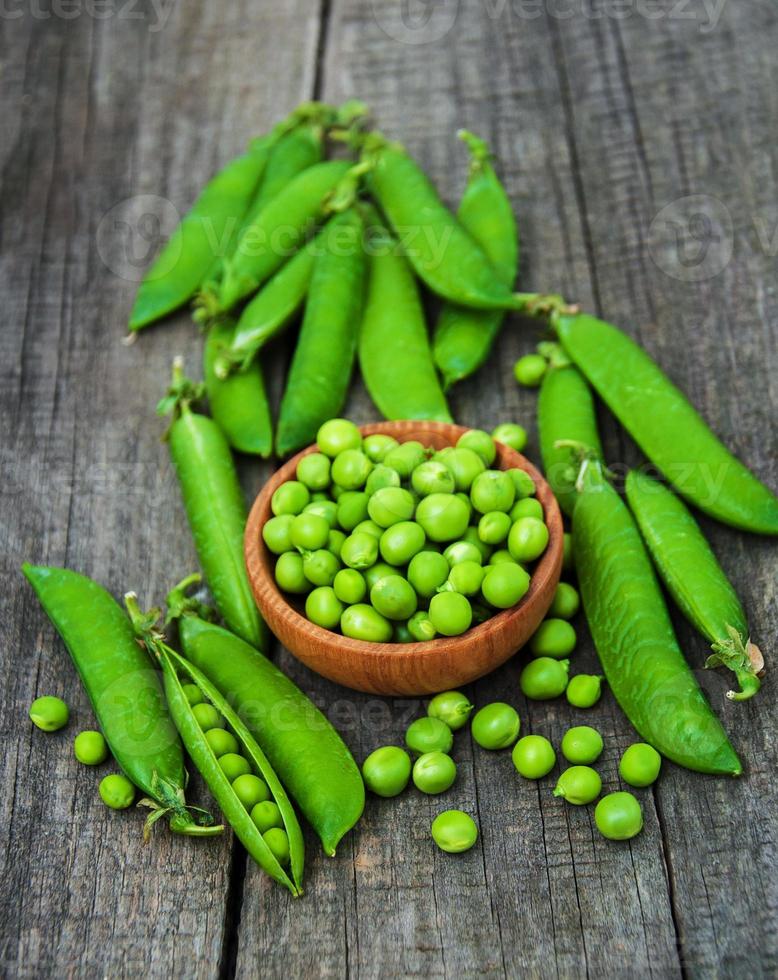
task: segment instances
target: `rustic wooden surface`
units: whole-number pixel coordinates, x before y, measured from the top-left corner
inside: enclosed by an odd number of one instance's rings
[[[454,749],[461,777],[444,802],[409,792],[396,801],[369,800],[365,817],[334,859],[325,859],[310,837],[306,897],[296,903],[260,873],[231,841],[191,842],[159,831],[149,847],[141,844],[141,815],[108,812],[96,798],[96,775],[72,761],[71,736],[92,719],[65,652],[17,570],[22,559],[74,566],[119,593],[133,587],[150,603],[196,561],[153,410],[176,352],[196,371],[201,345],[184,313],[127,349],[120,342],[138,274],[148,260],[149,228],[133,224],[137,195],[156,195],[184,208],[210,172],[302,98],[359,96],[371,104],[383,129],[407,142],[453,204],[462,188],[466,154],[453,135],[464,124],[491,141],[520,219],[524,289],[556,287],[625,327],[655,355],[732,448],[772,486],[778,485],[775,431],[778,305],[774,66],[775,9],[768,3],[496,3],[266,2],[131,4],[6,5],[2,13],[2,328],[0,332],[1,542],[0,653],[2,660],[2,975],[11,977],[418,976],[767,977],[778,973],[774,673],[753,703],[726,704],[724,677],[699,673],[747,765],[739,782],[708,779],[668,766],[654,790],[643,791],[646,831],[629,844],[611,845],[594,832],[591,808],[574,809],[516,778],[507,755],[482,752],[460,733]],[[514,386],[510,365],[538,339],[535,325],[510,321],[486,370],[452,394],[453,414],[466,425],[518,419],[534,430],[534,395]],[[398,739],[420,703],[357,695],[316,678],[281,650],[277,660],[328,711],[359,759],[379,744]],[[777,628],[775,545],[703,521],[723,564],[736,582],[769,662]],[[516,661],[471,688],[476,703],[502,698],[518,705],[525,728],[558,738],[580,716],[562,703],[526,704],[518,692]],[[445,804],[476,813],[482,836],[473,851],[454,858],[438,853],[428,838],[429,819]],[[618,754],[634,735],[608,694],[590,716],[607,740],[601,768],[606,786],[616,786]],[[25,720],[28,703],[40,693],[61,693],[73,707],[73,722],[62,734],[42,735]],[[602,428],[612,462],[636,463],[636,449],[603,411]],[[705,644],[679,619],[678,633],[695,667],[703,665]],[[360,422],[374,415],[357,381],[347,411]],[[288,354],[279,346],[270,362],[271,387],[277,399]],[[247,496],[253,496],[269,468],[243,463]],[[582,625],[578,665],[594,667],[591,644]]]

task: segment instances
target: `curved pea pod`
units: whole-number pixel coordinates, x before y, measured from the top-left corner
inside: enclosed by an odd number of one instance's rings
[[[552,320],[565,350],[650,460],[688,501],[715,519],[747,531],[773,535],[778,534],[778,497],[755,477],[717,438],[683,394],[636,343],[614,326],[587,314],[557,314]]]
[[[104,588],[89,578],[70,570],[23,564],[22,570],[66,646],[88,695],[101,730],[117,763],[128,778],[155,802],[154,811],[147,828],[161,816],[170,814],[172,830],[190,835],[209,835],[221,832],[222,827],[196,824],[187,807],[184,790],[187,780],[182,747],[166,706],[159,675],[137,642],[131,623],[124,611]]]
[[[173,371],[173,381],[169,394],[157,407],[160,414],[175,413],[167,435],[171,457],[178,479],[186,512],[199,560],[220,615],[230,629],[257,647],[263,647],[267,640],[267,629],[254,603],[243,559],[243,536],[246,518],[245,503],[228,443],[219,426],[210,418],[192,411],[191,403],[199,392],[183,375],[180,362],[176,360]]]
[[[491,164],[488,148],[484,142],[466,131],[460,131],[459,136],[466,141],[472,155],[468,183],[458,209],[457,218],[484,251],[501,282],[509,289],[516,279],[518,264],[518,239],[515,219],[510,201]],[[434,331],[433,351],[435,362],[443,378],[444,389],[472,374],[482,366],[491,351],[504,319],[503,310],[479,310],[446,303],[441,310]]]
[[[658,572],[668,591],[686,618],[712,645],[714,651],[706,666],[724,665],[735,673],[740,689],[726,694],[732,700],[746,700],[756,694],[761,685],[757,672],[763,670],[764,662],[758,647],[750,641],[748,623],[740,600],[696,522],[679,497],[666,487],[644,474],[630,470],[626,482],[627,499]]]
[[[399,251],[397,241],[381,228],[373,239],[369,263],[368,288],[359,336],[359,360],[361,373],[371,398],[386,419],[428,419],[445,422],[452,420],[433,361],[422,304],[415,277],[407,260]]]
[[[291,180],[262,209],[252,222],[245,228],[229,261],[225,262],[223,275],[216,296],[203,295],[201,299],[209,315],[227,312],[239,301],[253,292],[277,270],[304,244],[305,235],[325,216],[326,199],[350,170],[349,162],[334,160],[320,163],[308,168]]]
[[[577,369],[570,364],[549,367],[541,385],[538,404],[538,423],[540,447],[545,475],[564,512],[571,517],[578,498],[575,487],[576,479],[580,468],[579,451],[569,445],[559,445],[559,441],[576,443],[590,450],[597,458],[602,459],[603,453],[598,431],[594,401],[590,387]]]
[[[206,184],[193,206],[175,230],[139,287],[129,321],[129,329],[134,332],[173,312],[194,296],[228,244],[230,237],[239,226],[251,202],[264,172],[275,137],[271,135],[252,141],[247,153],[233,160]]]
[[[338,415],[344,405],[354,362],[363,297],[366,260],[362,240],[364,223],[358,208],[352,207],[330,220],[320,241],[311,279],[305,312],[280,407],[276,442],[279,455],[284,456],[315,441],[317,432],[322,423]]]
[[[233,323],[226,321],[215,321],[208,330],[204,350],[204,379],[211,415],[223,432],[232,448],[238,451],[266,458],[272,453],[272,420],[261,365],[256,359],[242,371],[223,379],[217,376],[215,365],[218,358],[229,345],[234,335]]]
[[[573,540],[580,591],[586,616],[607,681],[622,709],[641,737],[673,762],[690,769],[706,773],[739,775],[743,768],[717,717],[712,711],[680,649],[650,559],[629,509],[614,489],[603,478],[596,463],[588,462],[579,482],[581,493],[573,514]]]
[[[173,719],[190,756],[205,781],[228,822],[249,854],[268,875],[286,887],[296,897],[302,894],[304,843],[300,826],[288,797],[265,755],[240,718],[214,685],[200,672],[165,645],[159,655],[163,673],[165,691]],[[271,851],[247,810],[236,795],[195,717],[184,692],[177,670],[198,687],[210,703],[219,711],[231,728],[254,772],[265,781],[280,812],[290,844],[290,877]]]
[[[224,695],[260,745],[277,773],[320,838],[326,853],[332,857],[339,841],[358,821],[364,808],[364,787],[359,769],[344,742],[323,714],[289,678],[253,648],[227,631],[191,615],[185,615],[179,620],[180,640],[184,654]]]

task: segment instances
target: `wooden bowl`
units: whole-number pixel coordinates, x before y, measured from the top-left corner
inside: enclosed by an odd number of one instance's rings
[[[259,608],[270,629],[295,656],[314,671],[342,685],[362,691],[386,695],[424,695],[462,686],[496,669],[522,647],[537,628],[551,604],[560,575],[563,552],[563,528],[560,512],[552,491],[537,469],[522,455],[499,443],[496,464],[502,469],[522,468],[534,479],[549,531],[549,545],[535,566],[529,590],[516,606],[500,612],[461,636],[407,644],[367,642],[346,637],[313,624],[303,615],[301,602],[291,599],[279,590],[274,579],[275,556],[266,548],[261,533],[264,523],[272,516],[271,496],[282,483],[295,478],[296,466],[302,457],[316,450],[313,445],[291,459],[270,478],[254,502],[246,527],[244,549],[250,583]],[[455,444],[466,428],[450,424],[421,421],[381,422],[361,427],[362,435],[385,433],[401,442],[415,440],[438,449]]]

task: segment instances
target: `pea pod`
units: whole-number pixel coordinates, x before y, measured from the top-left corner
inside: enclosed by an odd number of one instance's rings
[[[324,218],[326,200],[350,169],[348,162],[333,160],[317,164],[305,170],[292,180],[264,206],[254,220],[244,229],[231,260],[225,262],[223,275],[216,295],[205,293],[201,298],[204,307],[210,316],[230,311],[239,301],[253,292],[277,270],[303,244],[305,236],[311,227]]]
[[[458,220],[482,248],[502,283],[509,289],[515,281],[518,264],[518,242],[515,218],[510,201],[490,162],[490,155],[486,143],[466,131],[460,131],[459,135],[468,145],[471,155],[470,175],[457,215]],[[443,378],[444,388],[474,373],[487,359],[504,319],[503,310],[476,310],[466,307],[447,304],[442,307],[435,329],[433,348],[435,362]]]
[[[706,666],[726,666],[735,673],[740,689],[726,694],[732,700],[746,700],[756,694],[761,684],[756,672],[763,668],[761,653],[750,640],[747,619],[740,600],[696,522],[679,497],[660,483],[643,474],[631,470],[626,481],[627,499],[658,572],[668,591],[689,622],[711,642],[714,651]]]
[[[146,615],[139,611],[135,595],[130,592],[125,598],[139,639],[159,662],[162,669],[164,688],[171,715],[189,755],[208,786],[226,819],[250,855],[273,879],[286,886],[295,897],[301,895],[304,858],[304,844],[300,826],[292,806],[277,776],[262,750],[230,703],[212,682],[168,645],[154,627],[157,609]],[[271,851],[245,806],[237,796],[197,720],[184,690],[179,675],[184,675],[187,681],[196,685],[210,704],[216,709],[229,725],[253,770],[265,781],[280,812],[290,844],[290,877]]]
[[[612,325],[587,314],[557,314],[552,318],[563,347],[650,460],[688,501],[717,520],[748,531],[773,535],[778,534],[778,498],[723,446],[679,389],[675,387],[654,361],[629,337]]]
[[[217,375],[215,365],[218,358],[229,345],[234,334],[233,324],[228,321],[215,321],[209,328],[204,349],[204,378],[211,414],[234,450],[266,458],[272,453],[272,420],[261,367],[256,358],[244,371],[221,380]]]
[[[669,759],[686,768],[707,773],[739,775],[743,768],[721,725],[711,709],[679,647],[648,553],[626,504],[604,478],[599,464],[592,461],[585,463],[578,481],[580,496],[573,514],[573,541],[579,585],[585,613],[607,681],[624,712],[641,737]]]
[[[22,570],[65,644],[87,692],[98,722],[113,756],[125,775],[149,797],[154,811],[147,821],[146,830],[161,816],[171,815],[170,827],[177,832],[196,836],[211,835],[222,832],[205,813],[203,823],[196,823],[187,807],[184,790],[187,780],[181,744],[166,707],[159,675],[137,643],[130,620],[119,605],[103,587],[86,577],[70,570],[23,564]]]
[[[564,512],[571,517],[578,497],[575,484],[580,465],[578,452],[568,444],[574,442],[589,448],[599,459],[603,456],[597,425],[594,402],[590,387],[575,366],[560,364],[549,368],[545,375],[540,389],[538,405],[538,423],[541,454],[546,477]]]
[[[284,456],[315,441],[317,431],[324,422],[340,413],[345,401],[356,351],[358,327],[364,289],[365,257],[362,239],[364,224],[359,208],[353,207],[336,216],[328,223],[321,250],[315,261],[304,317],[280,407],[276,442],[279,455]]]
[[[263,647],[267,639],[267,631],[254,603],[243,559],[243,535],[246,516],[244,500],[229,446],[219,426],[211,419],[192,410],[191,404],[199,395],[199,389],[183,376],[181,362],[174,362],[172,386],[157,408],[160,414],[174,413],[174,419],[167,434],[171,456],[181,489],[184,505],[200,563],[220,614],[229,628],[257,647]]]
[[[364,382],[375,405],[386,419],[428,419],[445,422],[452,420],[433,362],[422,305],[416,281],[408,261],[398,250],[398,243],[384,228],[377,228],[371,244],[367,293],[359,336],[359,363]]]
[[[224,695],[262,747],[275,770],[320,838],[327,855],[334,855],[337,844],[359,819],[364,807],[364,787],[359,770],[348,748],[323,714],[288,677],[257,651],[229,632],[186,612],[174,590],[168,600],[172,615],[179,615],[180,640],[184,654]]]

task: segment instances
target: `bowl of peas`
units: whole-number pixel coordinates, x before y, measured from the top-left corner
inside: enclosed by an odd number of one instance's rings
[[[358,690],[386,695],[421,695],[459,686],[493,671],[524,645],[540,624],[551,603],[559,579],[563,553],[563,526],[556,498],[539,472],[524,456],[480,430],[429,421],[382,422],[358,427],[346,419],[331,419],[320,428],[316,443],[292,458],[271,477],[254,502],[246,525],[245,556],[250,583],[258,606],[273,633],[302,663],[333,681]]]

